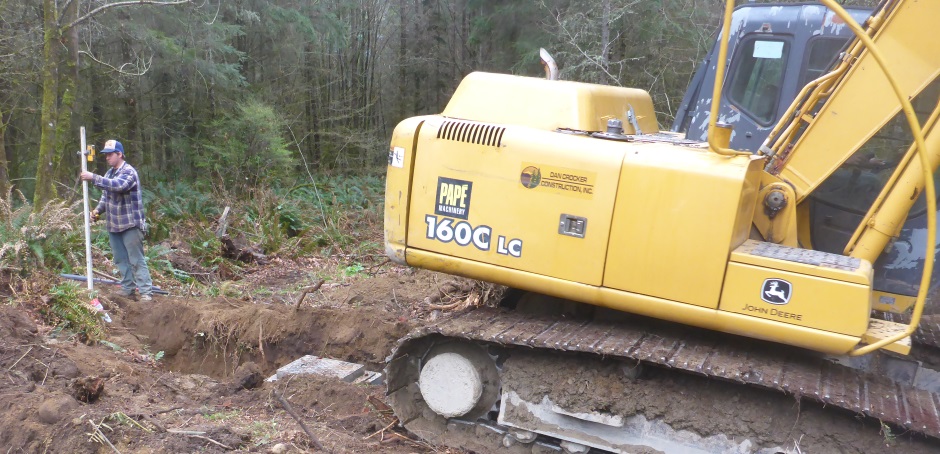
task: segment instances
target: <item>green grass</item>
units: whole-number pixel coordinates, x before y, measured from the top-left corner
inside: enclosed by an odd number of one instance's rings
[[[241,411],[237,409],[228,411],[209,412],[205,412],[201,415],[207,420],[212,421],[223,421],[228,420],[233,418],[237,418],[241,416]]]
[[[194,280],[190,274],[182,270],[178,269],[165,257],[171,252],[169,248],[161,244],[157,244],[146,249],[145,253],[148,266],[151,271],[155,271],[172,277],[183,283],[190,283]]]
[[[273,420],[268,421],[256,421],[252,423],[249,428],[251,432],[252,439],[255,447],[260,447],[269,443],[279,435],[281,429],[278,427],[278,423]]]
[[[355,276],[361,274],[365,271],[365,267],[360,263],[354,263],[354,264],[344,267],[342,271],[345,277],[350,277]]]

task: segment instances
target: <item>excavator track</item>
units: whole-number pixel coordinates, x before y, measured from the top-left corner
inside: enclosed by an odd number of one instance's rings
[[[480,308],[419,328],[400,340],[387,363],[389,401],[405,427],[426,439],[434,439],[429,433],[457,425],[474,426],[470,436],[482,439],[481,430],[511,432],[513,427],[501,427],[495,420],[496,409],[474,422],[455,418],[445,420],[416,402],[421,396],[414,391],[416,378],[425,356],[436,343],[462,342],[510,353],[503,356],[524,356],[548,351],[555,357],[566,353],[629,364],[644,364],[728,383],[767,390],[788,396],[796,402],[816,402],[829,409],[841,409],[858,419],[861,414],[892,428],[885,433],[903,433],[931,446],[925,453],[940,446],[940,396],[934,391],[921,389],[841,365],[822,355],[813,352],[637,317],[615,322],[536,315],[502,309]],[[549,442],[542,447],[551,451],[559,448]],[[640,452],[627,449],[607,449],[622,452]],[[510,445],[504,437],[502,451]],[[497,450],[491,445],[490,449],[477,447],[480,451]],[[705,452],[731,452],[720,449]]]

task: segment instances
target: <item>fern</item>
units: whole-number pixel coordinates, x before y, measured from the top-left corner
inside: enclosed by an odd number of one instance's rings
[[[153,271],[159,272],[170,275],[182,282],[187,283],[191,282],[193,279],[190,274],[182,270],[175,268],[171,261],[163,257],[171,253],[170,249],[162,245],[156,245],[147,249],[146,254],[146,258],[149,268]]]
[[[22,194],[17,191],[7,193],[0,200],[0,239],[4,243],[0,248],[0,269],[15,271],[25,274],[36,268],[70,268],[71,264],[79,261],[78,253],[82,252],[79,230],[74,225],[79,223],[81,217],[78,203],[70,204],[64,201],[57,201],[49,203],[36,212]]]
[[[93,343],[104,337],[103,322],[99,313],[88,304],[87,297],[77,284],[71,282],[67,282],[50,287],[49,294],[53,298],[39,310],[46,322],[63,330],[68,330],[74,332],[88,342]]]

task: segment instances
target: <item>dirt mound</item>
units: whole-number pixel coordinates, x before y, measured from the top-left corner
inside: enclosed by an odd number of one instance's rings
[[[11,410],[0,415],[0,446],[19,452],[107,452],[112,444],[119,452],[222,452],[234,449],[251,451],[302,452],[312,446],[306,434],[273,395],[280,392],[326,449],[336,452],[427,452],[430,448],[392,430],[394,420],[383,401],[384,387],[349,384],[323,377],[294,377],[267,384],[258,379],[272,375],[277,368],[308,353],[364,364],[378,371],[395,341],[430,313],[419,307],[447,277],[390,266],[376,276],[360,276],[323,286],[319,292],[308,295],[299,309],[269,297],[267,302],[246,293],[236,296],[202,297],[158,296],[149,304],[115,295],[110,288],[101,289],[99,297],[111,316],[106,343],[89,346],[72,337],[37,324],[22,307],[0,306],[0,365],[8,373],[0,404]],[[243,289],[265,283],[241,284]]]

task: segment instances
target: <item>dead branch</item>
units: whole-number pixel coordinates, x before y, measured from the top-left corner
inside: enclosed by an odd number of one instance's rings
[[[223,212],[218,221],[219,226],[216,232],[216,237],[221,238],[225,236],[228,225],[227,217],[230,211],[230,207],[226,206],[223,211]]]
[[[294,311],[297,312],[303,300],[308,293],[316,292],[324,284],[325,280],[321,279],[318,283],[313,286],[309,286],[303,289],[302,290],[300,295],[296,301]]]
[[[263,347],[263,324],[259,323],[259,324],[258,347],[262,358],[263,366],[266,366],[267,362],[266,361],[265,353]]]
[[[52,357],[49,364],[45,364],[46,367],[44,375],[41,384],[43,387],[48,376],[52,360],[54,360],[56,355],[59,349],[55,349],[53,353]]]
[[[93,273],[99,276],[100,277],[106,278],[111,280],[114,281],[120,282],[120,279],[117,278],[108,274],[101,272],[97,270],[93,270]]]
[[[88,420],[89,424],[93,426],[95,438],[100,440],[104,442],[117,454],[121,454],[119,450],[113,445],[100,429],[98,425],[95,424],[92,420]]]
[[[96,63],[106,67],[122,75],[138,77],[145,75],[149,70],[152,65],[152,56],[148,61],[144,62],[142,59],[138,58],[138,62],[134,64],[130,63],[123,63],[120,67],[116,67],[101,60],[94,56],[91,52],[81,50],[77,53],[87,56]],[[123,69],[128,66],[136,67],[137,72],[131,72]]]
[[[281,405],[288,413],[292,417],[296,420],[308,437],[315,448],[321,451],[325,450],[316,437],[301,419],[295,412],[290,405],[276,389],[273,393],[275,397]]]
[[[161,410],[154,413],[152,414],[157,415],[167,413],[185,408],[181,406],[176,406],[178,407],[173,407],[165,410]]]
[[[459,301],[449,304],[439,305],[428,303],[428,310],[441,310],[443,311],[460,308],[463,306],[467,305],[467,301]]]
[[[94,9],[65,26],[63,30],[69,29],[85,21],[104,10],[109,8],[118,7],[140,5],[146,4],[162,6],[180,5],[183,4],[192,3],[192,0],[163,1],[145,0],[133,0],[106,4]]]
[[[140,417],[148,422],[153,425],[158,433],[164,433],[168,430],[160,424],[155,418],[148,415],[140,415]]]
[[[363,438],[363,440],[366,440],[372,437],[381,433],[382,434],[379,438],[379,442],[380,441],[384,440],[384,432],[389,429],[398,422],[397,418],[394,420],[389,424],[383,428],[366,437]]]
[[[177,429],[168,429],[167,432],[170,433],[184,435],[202,435],[206,433],[205,431],[193,431]]]
[[[391,262],[391,260],[387,258],[385,260],[377,264],[372,266],[368,269],[367,273],[372,274],[374,274],[374,270],[383,266]]]
[[[228,450],[232,450],[235,449],[203,435],[207,432],[201,431],[192,431],[173,429],[167,429],[166,432],[175,434],[184,435],[205,440],[216,445]]]
[[[29,347],[29,349],[15,362],[8,368],[8,371],[11,371],[24,357],[30,353],[33,347]]]
[[[233,450],[234,448],[228,446],[212,439],[201,435],[191,434],[187,434],[187,436],[188,436],[205,440],[216,445],[228,450]]]

